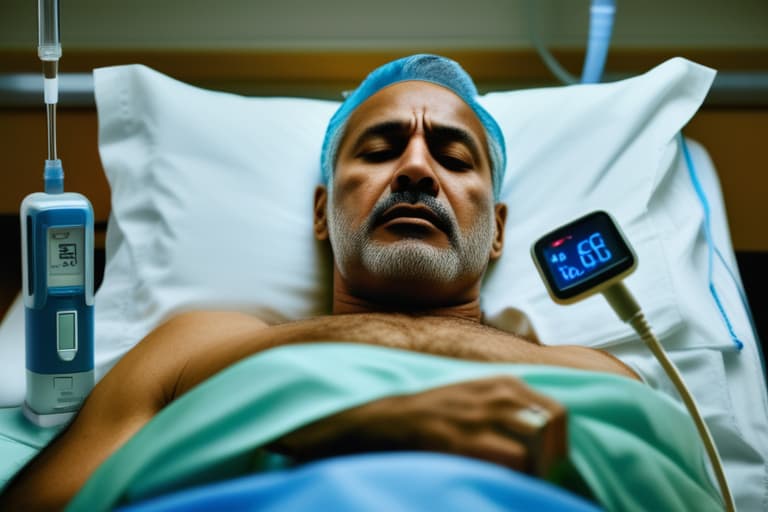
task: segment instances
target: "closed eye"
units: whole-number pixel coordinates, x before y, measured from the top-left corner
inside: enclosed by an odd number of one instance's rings
[[[444,168],[454,171],[466,171],[478,168],[480,154],[476,141],[469,132],[461,128],[446,126],[433,126],[430,131],[430,140],[429,144],[430,150],[434,157]]]
[[[371,163],[382,163],[396,158],[399,156],[399,152],[393,148],[380,148],[382,149],[377,149],[362,151],[357,155],[365,161]]]
[[[475,167],[475,162],[470,151],[462,143],[452,142],[445,144],[435,144],[430,150],[433,154],[434,158],[445,168],[452,171],[464,171],[469,170]]]
[[[357,157],[368,163],[383,163],[398,158],[401,154],[405,147],[407,140],[400,140],[399,137],[378,135],[370,137],[361,144],[357,152]]]
[[[462,158],[456,157],[449,155],[440,155],[436,158],[442,166],[449,170],[456,171],[465,171],[473,168],[473,164],[469,162]]]

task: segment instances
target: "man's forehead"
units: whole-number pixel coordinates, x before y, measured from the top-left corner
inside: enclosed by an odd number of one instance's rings
[[[346,136],[380,123],[394,121],[408,123],[415,121],[419,116],[423,116],[426,123],[463,128],[477,138],[477,142],[485,146],[485,135],[483,127],[473,110],[457,95],[448,89],[432,83],[420,81],[406,81],[388,86],[374,94],[360,105],[350,117],[347,125]]]

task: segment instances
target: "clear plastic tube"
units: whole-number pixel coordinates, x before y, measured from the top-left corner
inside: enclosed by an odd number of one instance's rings
[[[612,33],[615,10],[615,0],[592,0],[590,11],[590,23],[588,43],[581,79],[581,83],[599,83],[602,77]],[[546,47],[541,40],[538,34],[535,0],[527,0],[526,7],[530,36],[537,51],[549,70],[562,82],[570,85],[580,81],[566,70],[562,66]]]
[[[59,5],[59,0],[38,0],[38,56],[43,61],[58,61],[62,54],[60,40]]]
[[[48,160],[57,160],[56,141],[56,105],[58,101],[58,61],[62,55],[60,40],[59,0],[38,0],[38,55],[43,63],[43,88],[47,119],[48,153]]]

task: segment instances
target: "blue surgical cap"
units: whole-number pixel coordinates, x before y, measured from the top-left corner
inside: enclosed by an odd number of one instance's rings
[[[338,150],[349,118],[355,109],[374,94],[386,87],[400,82],[411,81],[421,81],[433,83],[449,89],[461,98],[475,113],[485,130],[490,159],[494,197],[498,201],[506,165],[506,154],[504,138],[501,129],[491,115],[477,102],[478,92],[474,83],[465,70],[455,61],[437,55],[417,54],[390,62],[374,70],[366,78],[344,101],[329,122],[324,139],[321,154],[321,169],[323,181],[328,184],[333,174]]]

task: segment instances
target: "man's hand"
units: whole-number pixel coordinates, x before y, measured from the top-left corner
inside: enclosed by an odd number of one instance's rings
[[[280,439],[272,448],[301,460],[308,460],[347,453],[390,450],[427,450],[474,457],[499,464],[543,478],[567,456],[567,422],[565,409],[557,402],[532,390],[518,379],[506,375],[449,385],[414,394],[388,397],[348,410],[306,426]]]

